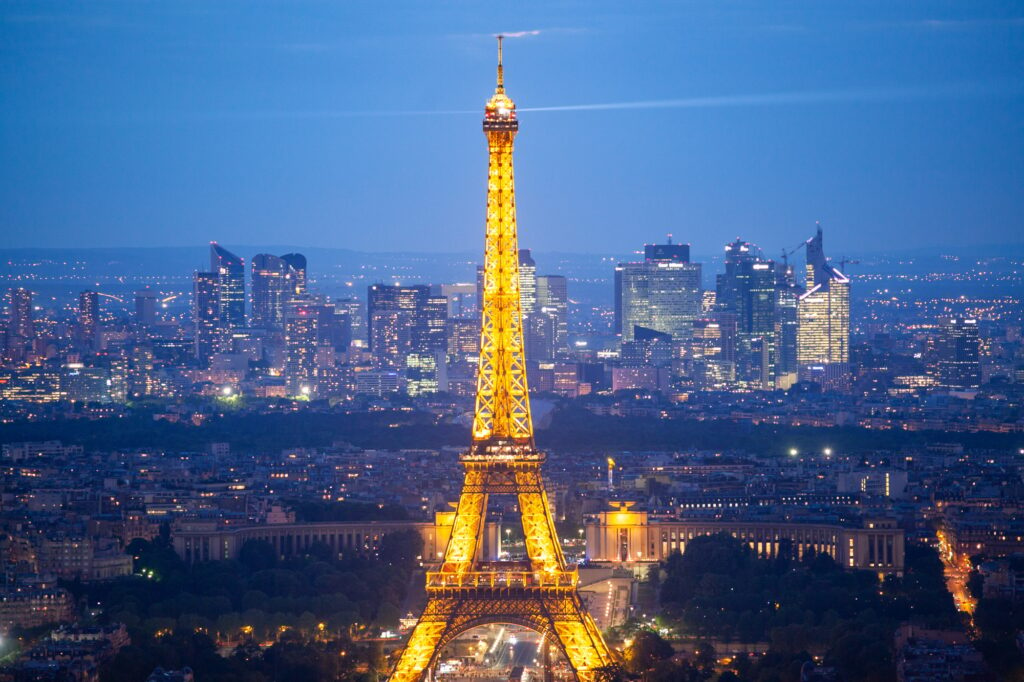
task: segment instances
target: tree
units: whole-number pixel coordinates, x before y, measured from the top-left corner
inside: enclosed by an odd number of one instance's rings
[[[265,540],[251,539],[245,542],[239,552],[238,558],[239,562],[249,573],[253,573],[273,568],[277,563],[277,554],[271,543]]]
[[[627,670],[634,673],[640,673],[653,667],[656,662],[670,658],[674,653],[673,647],[658,634],[649,630],[642,630],[635,635],[632,642],[625,651],[624,658]]]
[[[382,562],[392,565],[405,568],[411,568],[422,554],[423,548],[423,538],[417,531],[409,529],[385,534],[381,540],[379,552],[379,557]]]

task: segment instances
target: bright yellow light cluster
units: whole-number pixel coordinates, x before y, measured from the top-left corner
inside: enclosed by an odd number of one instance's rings
[[[427,573],[428,602],[391,677],[392,682],[421,682],[447,643],[469,629],[488,623],[516,623],[553,638],[581,682],[591,682],[616,661],[592,618],[585,610],[577,592],[578,572],[568,570],[555,530],[540,470],[544,456],[535,449],[527,388],[519,282],[518,248],[512,159],[514,138],[518,128],[514,104],[504,91],[499,39],[498,87],[485,108],[484,130],[489,142],[489,166],[480,353],[472,449],[462,457],[466,475],[441,568]],[[488,500],[490,494],[517,495],[529,566],[479,564]]]

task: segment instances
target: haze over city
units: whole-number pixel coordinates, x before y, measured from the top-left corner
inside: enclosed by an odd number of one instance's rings
[[[774,251],[797,243],[818,219],[830,229],[830,243],[839,253],[923,245],[1018,244],[1024,241],[1022,39],[1024,20],[1016,2],[839,2],[816,6],[755,2],[650,3],[627,8],[615,3],[519,3],[479,8],[398,2],[381,9],[360,3],[235,2],[73,3],[8,2],[0,10],[4,35],[0,121],[1,246],[175,246],[223,243],[280,243],[374,251],[459,251],[479,245],[482,137],[473,128],[481,84],[491,73],[493,34],[509,32],[510,75],[525,131],[518,147],[521,229],[531,248],[543,251],[621,253],[671,232],[699,253],[719,253],[721,243],[740,234]]]

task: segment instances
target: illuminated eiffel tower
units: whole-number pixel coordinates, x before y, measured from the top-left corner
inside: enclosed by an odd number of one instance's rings
[[[498,37],[497,89],[486,105],[483,128],[488,140],[489,155],[483,303],[480,354],[472,446],[461,458],[466,475],[441,569],[427,573],[428,602],[391,677],[392,682],[417,682],[429,678],[443,648],[457,636],[476,626],[492,623],[509,623],[525,626],[540,633],[561,650],[581,682],[597,680],[615,661],[591,616],[585,610],[577,591],[578,571],[567,567],[555,530],[541,476],[544,454],[535,448],[527,386],[519,285],[517,232],[513,172],[513,142],[518,129],[515,106],[504,90],[501,41]],[[490,494],[517,495],[528,561],[483,563],[479,557]]]

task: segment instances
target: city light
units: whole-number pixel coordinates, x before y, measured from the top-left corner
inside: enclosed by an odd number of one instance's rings
[[[1014,84],[998,80],[1024,60],[1023,26],[983,7],[803,12],[793,32],[794,17],[765,2],[737,13],[621,8],[626,39],[565,27],[562,7],[500,18],[543,27],[497,37],[495,82],[482,84],[483,114],[446,109],[480,66],[497,11],[484,5],[369,22],[370,6],[325,13],[315,3],[219,12],[213,29],[198,21],[176,42],[149,3],[124,11],[82,3],[68,18],[42,0],[22,0],[31,19],[5,22],[10,146],[0,276],[0,546],[0,677],[100,675],[160,679],[303,679],[313,667],[330,677],[422,682],[650,679],[1015,679],[1024,667],[1024,639],[1012,617],[1024,599],[1024,223],[1013,165],[1024,156]],[[677,35],[696,64],[711,61],[719,95],[655,100],[686,80]],[[835,93],[737,95],[755,75],[764,83],[838,82]],[[865,64],[893,64],[890,90],[842,91],[841,82],[878,78]],[[250,88],[256,74],[261,95],[245,106],[205,95]],[[355,108],[331,109],[320,91],[338,81]],[[962,65],[963,83],[935,88],[946,62]],[[540,92],[553,106],[517,108],[516,93]],[[240,62],[238,40],[218,40],[222,23],[250,36]],[[98,101],[110,106],[99,118],[147,119],[130,125],[95,125]],[[600,89],[606,104],[571,104],[573,95]],[[784,79],[762,77],[781,66],[761,55],[786,54]],[[201,97],[181,97],[202,64]],[[503,49],[516,61],[506,90]],[[728,55],[703,54],[724,35]],[[316,48],[340,35],[344,53]],[[417,23],[414,42],[394,30]],[[162,59],[129,59],[153,47]],[[517,169],[516,143],[530,155]]]

